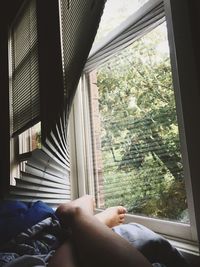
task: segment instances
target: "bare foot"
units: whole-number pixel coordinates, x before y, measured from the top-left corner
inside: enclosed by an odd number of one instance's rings
[[[118,225],[124,223],[126,210],[123,206],[114,206],[116,207],[112,207],[108,208],[100,213],[99,213],[94,216],[102,222],[102,223],[106,224],[110,228]]]
[[[82,197],[64,204],[59,205],[59,206],[56,211],[56,215],[60,220],[60,222],[66,226],[68,226],[68,224],[74,215],[77,210],[80,210],[87,214],[93,215],[94,207],[94,201],[93,197],[89,195],[86,195]]]

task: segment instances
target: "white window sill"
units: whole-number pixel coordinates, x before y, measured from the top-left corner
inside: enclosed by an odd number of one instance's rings
[[[199,248],[197,244],[196,243],[192,243],[184,242],[184,240],[180,241],[175,240],[167,237],[168,236],[163,235],[171,244],[184,254],[191,254],[196,256],[200,256]]]

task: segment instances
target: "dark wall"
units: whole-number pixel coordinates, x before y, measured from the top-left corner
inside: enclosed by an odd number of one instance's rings
[[[8,96],[8,78],[7,57],[7,34],[6,25],[1,24],[0,37],[0,92],[0,123],[1,127],[0,134],[0,196],[2,196],[2,193],[6,191],[7,187],[7,183],[6,181],[9,176],[9,121],[9,109],[8,105],[9,101]],[[4,26],[6,27],[1,27]]]
[[[196,60],[196,65],[198,73],[200,74],[200,2],[199,0],[195,0],[191,1],[188,0],[189,11],[190,17],[190,28],[192,35],[193,42],[194,48],[194,52]],[[200,83],[200,77],[199,79],[199,85]]]
[[[192,38],[193,48],[194,57],[196,61],[196,70],[198,79],[197,80],[199,91],[199,100],[200,98],[200,1],[198,0],[188,0],[188,2],[189,10],[188,10],[190,18],[190,28],[192,35],[191,33]],[[188,261],[190,262],[191,266],[196,267],[200,266],[200,258],[199,256],[193,257],[195,256],[188,255]],[[199,167],[197,170],[198,175],[197,176],[198,181],[198,186],[196,186],[196,194],[199,195],[200,190]],[[197,128],[200,128],[199,124],[200,120],[200,114],[197,114],[197,121],[196,119]],[[199,150],[197,155],[196,153],[196,156],[198,160],[199,163]],[[195,205],[198,207],[199,203]],[[200,107],[200,102],[199,105]]]

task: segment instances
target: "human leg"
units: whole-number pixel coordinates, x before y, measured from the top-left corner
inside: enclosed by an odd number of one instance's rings
[[[67,240],[57,249],[48,266],[51,267],[77,267],[78,263],[77,259],[78,255],[75,254],[73,243],[71,240]],[[116,226],[123,223],[125,218],[126,209],[124,207],[120,206],[115,206],[117,207],[111,207],[106,209],[95,215],[96,218],[101,222],[111,228],[112,227]],[[89,205],[89,213],[93,215],[93,206],[91,203],[92,198],[88,195],[88,200],[87,209],[88,211],[88,203]],[[77,200],[76,203],[77,206],[77,201],[79,201],[79,205],[84,203],[84,208],[85,206],[85,198],[87,197],[84,197],[84,202]]]
[[[66,241],[58,248],[53,256],[50,260],[48,266],[49,267],[78,267],[77,256],[74,249],[73,244],[69,239],[68,241]]]
[[[125,240],[116,234],[104,224],[97,219],[91,212],[92,200],[87,197],[82,198],[77,201],[74,201],[68,204],[62,205],[57,209],[56,213],[62,223],[63,227],[70,227],[72,232],[72,238],[75,248],[77,252],[77,256],[80,260],[81,264],[80,266],[89,267],[109,267],[113,266],[118,267],[150,267],[151,265],[142,254]]]

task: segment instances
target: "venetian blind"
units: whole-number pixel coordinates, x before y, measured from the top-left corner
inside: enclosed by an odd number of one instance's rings
[[[65,86],[65,90],[66,102],[69,110],[83,69],[85,64],[97,31],[102,13],[104,8],[105,0],[97,1],[99,0],[90,0],[84,1],[80,0],[72,1],[60,0],[61,12],[61,23],[63,51],[63,67]]]
[[[109,34],[100,44],[94,45],[91,51],[84,69],[85,72],[89,72],[95,69],[104,63],[108,60],[114,55],[124,49],[151,30],[163,22],[165,19],[164,5],[163,0],[150,0],[134,13],[118,27]]]
[[[67,144],[67,135],[66,118],[63,112],[64,92],[62,66],[61,49],[59,22],[59,8],[58,1],[41,0],[36,0],[37,28],[38,65],[39,72],[40,106],[41,134],[41,148],[36,149],[27,155],[26,161],[22,161],[20,171],[20,179],[16,179],[16,185],[10,188],[10,198],[14,198],[23,201],[29,202],[38,200],[42,200],[52,206],[71,200],[70,166],[68,149]]]
[[[11,27],[10,46],[10,54],[12,62],[11,78],[11,104],[12,116],[11,120],[12,124],[12,135],[23,131],[32,126],[38,120],[40,111],[39,98],[39,82],[38,59],[38,46],[37,25],[36,6],[36,2],[33,0],[25,3],[25,4],[19,13]]]
[[[104,5],[104,1],[82,1],[78,0],[74,1],[60,1],[60,19],[59,21],[58,1],[38,0],[37,2],[38,40],[40,84],[41,117],[42,135],[42,148],[35,150],[27,160],[24,170],[21,173],[21,179],[16,179],[16,186],[11,188],[10,192],[12,197],[25,201],[29,201],[41,199],[47,203],[53,205],[70,200],[71,196],[70,177],[70,164],[68,146],[67,130],[69,113],[74,94],[85,63],[92,45],[98,26]]]

